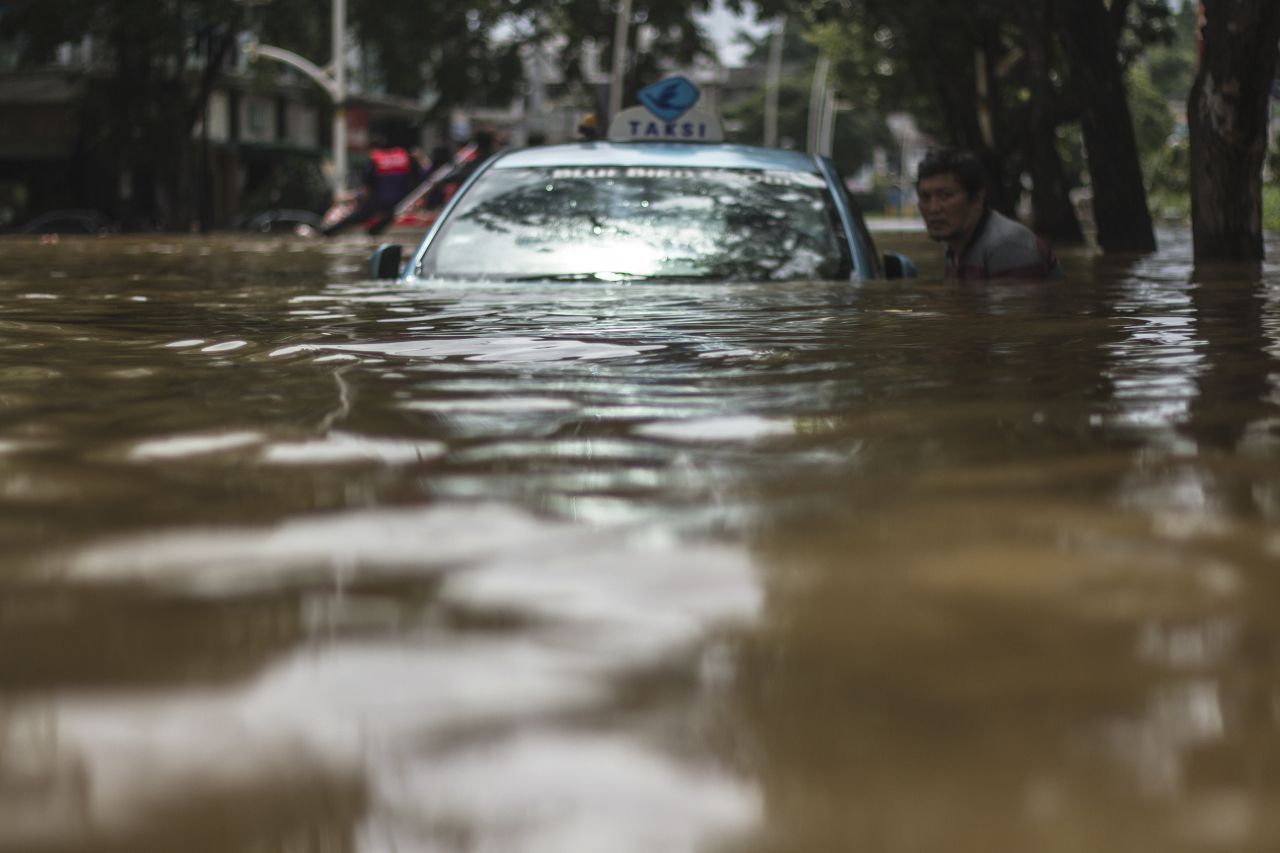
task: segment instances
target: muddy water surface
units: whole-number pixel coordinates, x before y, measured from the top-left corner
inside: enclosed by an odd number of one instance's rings
[[[407,286],[364,281],[364,243],[214,238],[0,241],[0,850],[87,851],[876,851],[1259,851],[1280,845],[1280,267],[1191,269],[1186,234],[1165,233],[1159,255],[1121,259],[1069,253],[1067,282],[960,288],[937,281],[936,248],[913,236],[881,236],[882,248],[906,248],[926,275],[913,283],[704,286]]]

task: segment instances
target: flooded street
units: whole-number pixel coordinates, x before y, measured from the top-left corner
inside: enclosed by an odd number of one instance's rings
[[[1066,282],[963,287],[940,282],[940,249],[919,235],[878,235],[879,247],[910,252],[925,278],[864,284],[407,286],[365,280],[368,243],[216,237],[0,240],[0,851],[643,853],[1241,851],[1280,850],[1280,704],[1280,241],[1272,240],[1265,269],[1191,269],[1189,235],[1165,232],[1156,256],[1121,258],[1065,253]]]

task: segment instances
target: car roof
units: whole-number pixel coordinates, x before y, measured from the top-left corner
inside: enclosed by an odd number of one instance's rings
[[[490,166],[494,169],[633,166],[647,167],[726,168],[791,171],[819,174],[819,170],[814,160],[801,152],[735,144],[676,143],[654,142],[614,142],[594,141],[534,147],[515,150],[503,155]]]

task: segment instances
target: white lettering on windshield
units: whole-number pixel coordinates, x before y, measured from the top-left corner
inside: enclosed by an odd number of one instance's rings
[[[625,172],[625,177],[630,178],[692,178],[704,176],[717,176],[717,170],[677,168],[638,167],[630,167]]]
[[[799,171],[740,169],[708,167],[691,168],[687,167],[652,167],[633,166],[624,168],[618,167],[553,167],[546,173],[551,180],[636,178],[647,179],[708,179],[718,181],[742,181],[780,187],[800,187],[821,188],[826,185],[821,175]]]
[[[619,177],[620,169],[610,167],[604,168],[593,168],[580,167],[576,168],[556,168],[551,171],[551,179],[585,178],[610,178]]]

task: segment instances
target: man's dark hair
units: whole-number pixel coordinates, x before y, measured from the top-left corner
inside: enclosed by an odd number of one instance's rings
[[[954,175],[961,186],[971,199],[985,185],[984,172],[980,161],[974,153],[965,149],[955,148],[936,148],[928,151],[918,168],[917,181],[930,177],[947,174]]]

